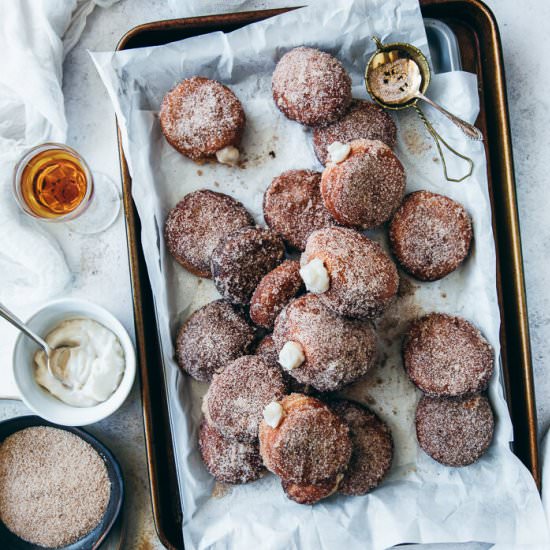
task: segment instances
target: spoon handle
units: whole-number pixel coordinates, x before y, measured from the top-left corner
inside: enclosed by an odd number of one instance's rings
[[[480,130],[473,125],[465,121],[454,115],[427,97],[421,93],[419,91],[416,96],[426,102],[448,118],[452,122],[469,138],[472,140],[479,141],[483,140],[483,135]]]
[[[0,302],[0,316],[20,330],[26,335],[37,343],[45,352],[48,357],[51,350],[48,345],[41,337],[36,334],[30,329],[16,316],[10,311],[2,304]]]

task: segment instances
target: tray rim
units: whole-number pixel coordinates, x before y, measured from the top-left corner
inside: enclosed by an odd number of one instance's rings
[[[516,313],[521,362],[521,371],[525,401],[523,411],[528,429],[528,449],[527,466],[540,490],[540,468],[538,454],[537,423],[525,284],[517,203],[508,107],[501,41],[497,21],[490,8],[480,0],[420,0],[421,8],[440,8],[466,6],[472,9],[483,19],[491,37],[494,77],[493,87],[496,99],[502,108],[497,109],[497,119],[498,135],[491,141],[498,141],[498,148],[502,158],[500,163],[501,175],[499,191],[502,193],[508,226],[507,235],[511,249],[510,254],[514,296],[513,308]],[[158,466],[153,459],[154,440],[151,414],[152,406],[147,379],[148,373],[142,301],[142,283],[138,256],[139,236],[136,230],[136,215],[131,194],[131,178],[122,145],[122,136],[117,120],[116,125],[120,167],[123,189],[123,199],[131,278],[137,346],[140,368],[141,393],[150,491],[156,532],[165,548],[176,548],[162,528],[160,499],[157,481]],[[132,28],[122,36],[116,47],[117,51],[126,49],[129,42],[143,32],[168,30],[193,26],[212,26],[235,23],[245,25],[260,19],[278,15],[295,8],[272,9],[163,20],[142,24]],[[505,314],[499,296],[499,306],[503,326]],[[439,19],[437,15],[429,14],[432,19]],[[500,275],[496,286],[501,288]],[[497,268],[501,264],[497,258]]]

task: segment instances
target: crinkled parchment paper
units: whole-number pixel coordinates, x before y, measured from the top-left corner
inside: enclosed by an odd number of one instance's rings
[[[333,497],[312,507],[295,504],[284,496],[278,479],[273,474],[245,486],[219,487],[202,465],[196,441],[200,415],[200,399],[207,387],[181,375],[173,359],[173,338],[181,322],[194,310],[218,296],[211,282],[191,276],[167,255],[161,229],[167,212],[185,194],[202,187],[222,191],[242,201],[260,223],[263,192],[273,177],[290,168],[321,168],[312,152],[310,131],[282,117],[271,98],[271,74],[278,59],[287,49],[304,44],[327,50],[342,60],[352,75],[355,97],[366,97],[362,74],[373,48],[372,34],[386,41],[409,41],[429,54],[417,0],[365,0],[347,1],[319,0],[315,5],[226,34],[214,33],[163,46],[113,53],[93,53],[93,58],[109,92],[122,127],[124,147],[133,180],[133,193],[142,224],[142,242],[155,299],[167,380],[168,399],[184,515],[185,548],[227,547],[234,548],[383,548],[402,542],[475,541],[528,543],[548,540],[540,500],[531,476],[509,449],[512,429],[498,371],[491,382],[490,396],[498,420],[494,441],[488,453],[475,465],[456,469],[441,466],[417,449],[413,419],[418,393],[403,373],[399,352],[402,332],[411,318],[433,310],[462,315],[476,324],[499,352],[499,318],[495,274],[495,255],[483,144],[465,141],[452,127],[427,110],[451,144],[475,159],[475,174],[464,183],[445,182],[436,150],[414,113],[398,113],[399,141],[396,151],[407,170],[407,191],[427,189],[448,195],[465,205],[474,220],[475,243],[471,257],[461,268],[440,282],[421,284],[403,276],[402,299],[377,323],[381,345],[381,364],[366,378],[343,392],[368,404],[392,427],[396,450],[393,468],[382,486],[365,497]],[[163,95],[183,78],[198,74],[217,79],[230,86],[243,103],[248,121],[243,147],[247,161],[244,170],[211,164],[198,166],[174,151],[162,137],[157,115]],[[435,76],[429,93],[458,115],[474,122],[478,109],[477,82],[473,74],[458,72]],[[466,167],[449,159],[449,171],[456,175]],[[386,246],[386,233],[382,230],[371,235]]]

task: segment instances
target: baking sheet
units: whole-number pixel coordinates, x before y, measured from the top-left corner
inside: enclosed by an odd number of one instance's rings
[[[363,68],[373,48],[369,37],[375,33],[385,41],[408,40],[428,53],[422,20],[416,2],[361,1],[332,4],[325,2],[226,35],[216,33],[161,47],[92,55],[116,107],[133,181],[133,192],[142,223],[142,239],[156,305],[167,374],[169,403],[184,512],[184,536],[187,547],[206,547],[211,545],[279,547],[342,544],[380,549],[399,542],[468,540],[534,542],[547,540],[540,503],[532,478],[510,451],[511,426],[497,373],[489,389],[498,419],[495,442],[486,456],[476,465],[455,470],[442,467],[417,450],[414,436],[413,417],[417,394],[404,375],[398,355],[400,336],[407,320],[423,312],[437,309],[466,316],[479,326],[498,351],[499,312],[496,299],[495,260],[482,144],[466,143],[447,124],[440,124],[452,144],[476,158],[476,172],[465,184],[445,183],[435,150],[413,114],[399,114],[400,140],[396,151],[408,171],[407,191],[424,188],[447,194],[465,204],[474,220],[476,242],[472,256],[464,266],[439,284],[403,284],[403,298],[379,323],[383,362],[366,380],[351,387],[345,392],[369,404],[391,425],[397,447],[393,469],[384,485],[367,497],[330,499],[313,507],[303,507],[286,500],[274,475],[252,484],[229,489],[216,486],[203,468],[196,445],[196,429],[200,415],[200,398],[206,387],[180,375],[172,360],[172,337],[181,321],[193,310],[218,296],[210,282],[191,277],[165,254],[161,229],[166,212],[186,193],[202,187],[221,190],[239,198],[261,222],[261,197],[272,177],[289,168],[319,167],[311,149],[308,131],[279,115],[270,97],[270,76],[277,59],[289,48],[306,43],[335,53],[353,74],[355,96],[366,97],[362,81]],[[244,145],[248,160],[244,171],[213,165],[198,167],[171,149],[162,138],[156,116],[163,94],[182,78],[197,74],[217,78],[231,86],[243,102],[249,120]],[[430,95],[473,122],[478,110],[475,75],[453,72],[434,78]],[[451,174],[464,168],[449,161]],[[370,235],[384,242],[382,231]]]

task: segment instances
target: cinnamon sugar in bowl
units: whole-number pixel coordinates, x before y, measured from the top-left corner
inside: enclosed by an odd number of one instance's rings
[[[67,430],[42,421],[35,417],[22,417],[3,422],[0,426],[0,548],[94,548],[104,538],[118,515],[122,501],[122,479],[117,464],[113,470],[112,455],[103,453],[103,446],[82,430]],[[20,424],[15,430],[5,431],[5,424],[16,422]]]

